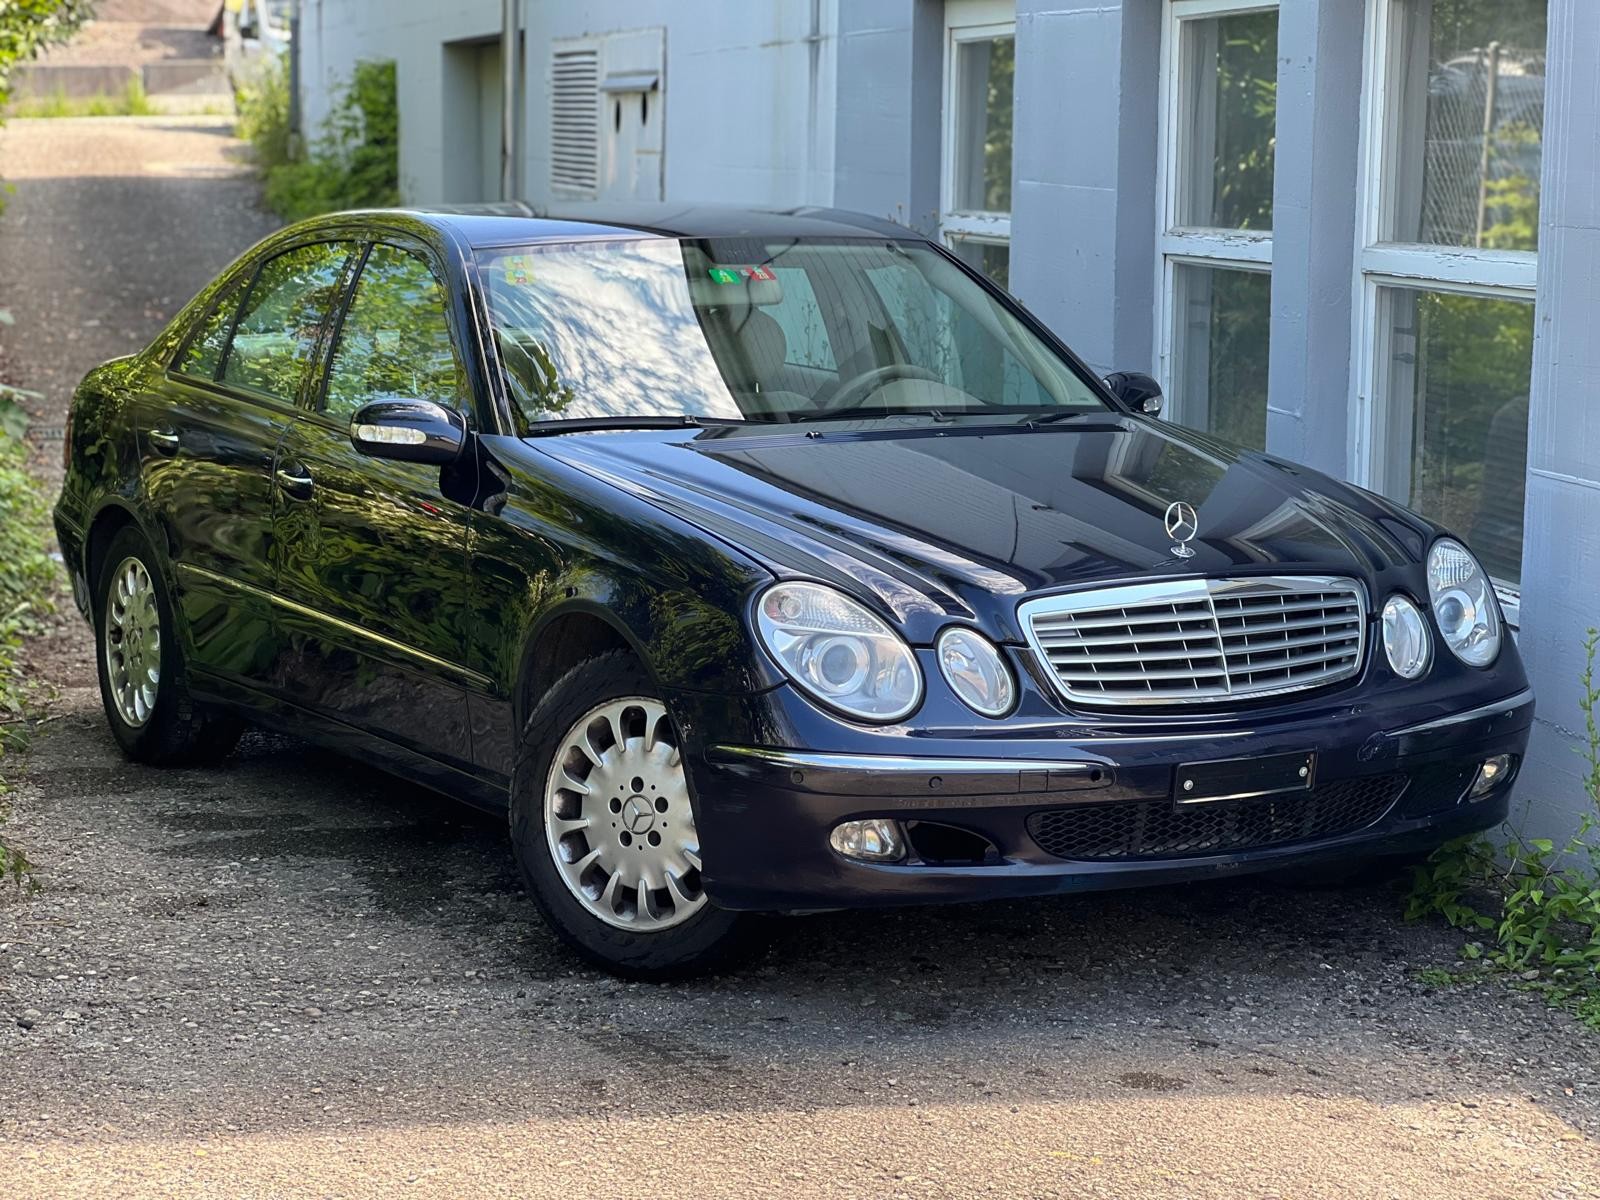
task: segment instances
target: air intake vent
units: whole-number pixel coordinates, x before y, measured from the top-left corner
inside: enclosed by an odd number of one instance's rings
[[[1037,811],[1027,818],[1027,831],[1045,854],[1078,861],[1120,861],[1213,855],[1329,838],[1356,832],[1375,824],[1389,811],[1406,784],[1406,775],[1398,773],[1343,780],[1316,789],[1246,800],[1178,806],[1167,800],[1082,805]]]
[[[592,47],[555,50],[552,59],[551,84],[551,183],[553,192],[567,197],[594,198],[598,186],[599,164],[599,66],[597,49]]]
[[[1114,706],[1238,701],[1328,685],[1355,676],[1362,664],[1366,623],[1365,592],[1357,580],[1331,577],[1259,577],[1255,578],[1158,581],[1041,598],[1023,603],[1018,612],[1031,644],[1067,699],[1087,705]]]

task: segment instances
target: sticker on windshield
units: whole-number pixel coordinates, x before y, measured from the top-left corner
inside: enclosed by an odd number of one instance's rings
[[[507,284],[515,286],[524,286],[530,284],[533,278],[530,257],[525,255],[508,255],[499,260],[504,273],[504,279]]]
[[[747,281],[776,281],[776,276],[769,267],[762,265],[755,266],[727,267],[714,267],[709,269],[709,276],[716,284],[735,284]]]

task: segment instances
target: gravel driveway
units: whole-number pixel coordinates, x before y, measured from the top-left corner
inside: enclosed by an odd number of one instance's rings
[[[64,692],[30,759],[7,831],[41,866],[42,893],[0,898],[0,1192],[7,1196],[835,1196],[1600,1197],[1600,1040],[1532,998],[1479,982],[1425,987],[1420,969],[1455,966],[1456,938],[1436,927],[1403,925],[1392,889],[1313,894],[1244,883],[939,910],[837,914],[776,922],[771,954],[730,978],[677,986],[625,985],[578,966],[555,946],[517,886],[501,827],[459,807],[295,742],[253,735],[224,769],[156,771],[123,762],[102,726],[82,631],[73,623],[46,656]],[[224,261],[270,226],[229,171],[226,138],[189,122],[19,123],[0,136],[0,163],[23,187],[0,224],[0,302],[19,309],[8,347],[19,380],[48,391],[46,424],[90,361],[133,348]]]

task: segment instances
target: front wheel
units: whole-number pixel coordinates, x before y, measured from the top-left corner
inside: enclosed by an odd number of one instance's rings
[[[536,904],[557,934],[579,954],[610,971],[633,978],[661,978],[692,974],[728,964],[747,943],[749,919],[712,906],[702,887],[699,839],[675,726],[644,671],[630,655],[614,651],[578,665],[557,682],[529,719],[513,784],[510,819],[514,853]]]
[[[129,758],[157,765],[215,762],[227,755],[238,740],[243,725],[236,717],[204,707],[190,696],[182,653],[174,626],[173,610],[148,543],[134,528],[124,529],[112,539],[96,586],[95,605],[98,674],[104,708],[113,735]]]

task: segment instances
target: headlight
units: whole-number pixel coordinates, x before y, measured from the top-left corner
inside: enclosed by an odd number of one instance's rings
[[[1466,548],[1452,539],[1443,538],[1434,543],[1429,553],[1427,571],[1433,614],[1444,642],[1461,661],[1475,667],[1486,667],[1494,661],[1500,648],[1501,628],[1498,606],[1488,577]]]
[[[757,605],[757,627],[760,638],[786,672],[801,687],[823,703],[865,720],[886,722],[900,719],[916,709],[922,694],[922,677],[910,649],[887,625],[858,602],[829,587],[812,583],[778,583],[762,594]]]
[[[1381,615],[1383,641],[1388,660],[1395,673],[1405,679],[1414,679],[1426,672],[1431,660],[1431,640],[1425,620],[1415,604],[1407,597],[1397,594],[1390,597],[1384,604]]]
[[[960,628],[949,628],[941,635],[937,643],[937,655],[941,673],[960,699],[978,713],[991,717],[1002,717],[1011,710],[1015,697],[1015,689],[1012,677],[998,650],[988,639],[973,631]]]

